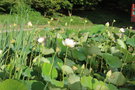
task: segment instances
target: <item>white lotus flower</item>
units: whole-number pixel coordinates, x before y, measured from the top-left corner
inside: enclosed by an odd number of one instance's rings
[[[2,54],[2,52],[4,51],[0,50],[0,54]]]
[[[40,37],[39,39],[38,37],[38,42],[41,43],[42,43],[46,40],[45,39],[44,37]]]
[[[32,27],[32,23],[29,21],[27,25],[29,26],[27,27]]]
[[[120,31],[121,32],[125,32],[125,29],[124,28],[120,28],[119,32]]]
[[[66,39],[63,41],[62,40],[63,45],[70,47],[74,47],[76,43],[75,41],[74,43],[74,40],[68,38]]]
[[[108,21],[105,25],[105,26],[110,27],[108,26],[110,25]]]

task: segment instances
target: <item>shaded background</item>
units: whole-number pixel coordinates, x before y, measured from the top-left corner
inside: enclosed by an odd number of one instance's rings
[[[97,24],[106,24],[104,23],[109,22],[111,23],[115,18],[116,22],[114,25],[114,26],[119,27],[126,27],[131,26],[135,27],[135,23],[133,22],[131,22],[131,7],[132,3],[135,3],[135,0],[0,0],[0,13],[3,14],[25,14],[29,11],[31,11],[40,12],[43,16],[48,17],[46,16],[60,15],[56,13],[61,13],[67,15],[71,14],[79,16],[85,18],[89,19],[92,23]]]

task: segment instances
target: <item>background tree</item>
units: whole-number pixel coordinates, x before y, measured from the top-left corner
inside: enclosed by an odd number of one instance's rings
[[[35,10],[40,12],[44,15],[51,15],[56,12],[66,11],[77,10],[79,9],[84,10],[88,10],[99,5],[101,6],[101,8],[113,9],[117,10],[130,11],[131,4],[134,2],[135,2],[135,0],[0,0],[0,12],[8,13],[12,12],[15,13],[19,13],[23,11],[30,10],[28,9],[33,10]]]

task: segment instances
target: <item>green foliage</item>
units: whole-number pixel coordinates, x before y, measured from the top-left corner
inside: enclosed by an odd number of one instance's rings
[[[103,57],[106,61],[106,62],[110,67],[115,68],[119,68],[123,65],[122,64],[121,60],[117,57],[107,53],[106,53],[102,55],[104,56]]]
[[[25,12],[26,12],[31,9],[25,2],[27,1],[25,0],[8,0],[4,1],[6,0],[1,0],[0,3],[0,10],[7,13],[17,13],[21,14]]]
[[[42,67],[42,75],[44,79],[50,81],[51,79],[52,77],[52,79],[57,78],[58,74],[56,69],[55,68],[54,69],[52,65],[48,63],[44,63]]]
[[[0,3],[0,10],[1,12],[10,13],[21,13],[21,14],[25,12],[32,11],[30,10],[35,10],[40,12],[44,15],[51,15],[57,12],[61,12],[62,10],[62,12],[69,11],[73,9],[78,9],[82,8],[83,10],[88,9],[94,6],[99,4],[99,1],[101,5],[102,3],[102,6],[107,6],[107,8],[111,8],[116,7],[114,8],[120,9],[125,11],[129,11],[128,10],[130,6],[131,2],[130,0],[118,0],[120,1],[114,0],[100,0],[102,1],[96,0],[1,0]]]
[[[40,90],[44,90],[45,85],[41,82],[39,81],[34,80],[31,80],[27,81],[21,81],[27,86],[28,90],[38,90],[36,89]]]
[[[28,4],[24,3],[28,1],[26,0],[16,0],[15,5],[13,5],[10,11],[12,12],[10,13],[14,13],[23,14],[27,13],[32,10],[31,9],[31,8]]]
[[[15,5],[15,4],[14,0],[8,0],[4,1],[6,0],[1,0],[0,3],[0,11],[7,12],[9,13],[13,5]]]
[[[128,38],[126,42],[128,44],[134,47],[135,45],[135,37],[131,37],[133,38]]]
[[[47,22],[49,19],[48,18],[44,18],[39,12],[31,11],[26,12],[28,11],[24,12],[26,13],[20,14],[15,14],[9,15],[11,14],[4,15],[6,14],[0,15],[1,19],[0,17],[0,23],[3,24],[15,24],[13,23],[18,24],[27,24],[30,20],[32,23],[33,24],[39,24],[40,25],[47,24]]]
[[[37,0],[30,0],[30,3],[29,4],[34,8],[39,11],[43,14],[45,15],[49,14],[50,15],[57,11],[61,9],[67,9],[67,10],[72,8],[71,2],[70,4],[67,0],[62,1],[64,0],[39,0],[41,1]]]
[[[63,10],[65,13],[65,10],[72,10],[73,6],[75,7],[79,5],[82,7],[87,7],[92,5],[97,4],[98,1],[96,0],[90,0],[92,1],[88,0],[8,0],[4,1],[6,0],[1,0],[0,3],[0,10],[7,13],[11,12],[14,13],[21,13],[21,14],[25,12],[30,11],[32,9],[34,9],[40,12],[44,15],[51,15],[58,11]]]
[[[6,80],[0,83],[0,90],[28,90],[26,85],[20,81],[9,79]]]
[[[40,90],[44,90],[45,85],[41,82],[34,80],[26,81],[16,80],[8,79],[0,83],[0,90],[35,90],[39,89]]]
[[[84,87],[88,87],[89,89],[96,90],[118,90],[115,86],[111,84],[107,84],[101,81],[99,81],[96,79],[90,76],[85,77],[87,76],[83,76],[81,79],[81,83]]]
[[[89,76],[89,77],[84,76],[84,77],[81,78],[81,83],[84,87],[88,87],[89,89],[93,89],[93,85],[92,81],[93,83],[93,78]]]
[[[67,89],[76,90],[85,90],[89,89],[98,90],[118,90],[118,88],[122,87],[128,88],[130,84],[130,86],[134,85],[134,76],[135,72],[134,63],[135,59],[134,48],[135,50],[134,44],[134,40],[133,35],[127,34],[124,32],[118,31],[118,29],[103,25],[94,25],[86,29],[84,24],[86,24],[84,19],[83,25],[84,25],[83,29],[78,30],[62,27],[57,28],[53,28],[49,26],[50,24],[44,28],[37,29],[35,25],[33,25],[34,29],[29,27],[23,23],[16,26],[5,26],[3,30],[7,29],[10,30],[6,32],[1,30],[0,37],[0,81],[1,79],[0,86],[0,90],[5,90],[11,88],[15,90],[18,88],[29,90],[34,89],[47,90],[51,89],[52,90],[69,90]],[[70,25],[75,20],[78,18],[71,18],[69,21]],[[38,41],[40,37],[44,38],[42,43]],[[24,31],[25,28],[31,29],[31,31]],[[53,24],[53,19],[49,21]],[[134,31],[129,30],[130,33]],[[16,85],[14,87],[12,83]],[[71,47],[69,46],[74,45]]]
[[[79,6],[83,7],[88,9],[90,6],[98,4],[99,1],[97,0],[69,0],[75,7]],[[80,8],[81,7],[79,7],[79,8]]]
[[[106,81],[110,83],[112,83],[118,86],[121,86],[125,84],[126,83],[126,79],[121,72],[116,72],[112,73],[113,74],[109,77],[107,77]]]
[[[72,68],[66,65],[63,65],[62,67],[63,73],[68,74],[66,75],[73,74],[73,72]]]

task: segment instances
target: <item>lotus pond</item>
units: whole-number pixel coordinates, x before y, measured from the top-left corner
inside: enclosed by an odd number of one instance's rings
[[[127,28],[127,29],[112,27],[108,24],[104,25],[94,25],[89,28],[80,29],[58,28],[49,28],[47,27],[42,29],[38,29],[34,28],[29,31],[23,31],[24,28],[20,26],[20,30],[16,30],[10,27],[9,32],[5,32],[1,30],[0,37],[0,90],[134,90],[135,86],[135,33],[132,29],[132,27]]]

